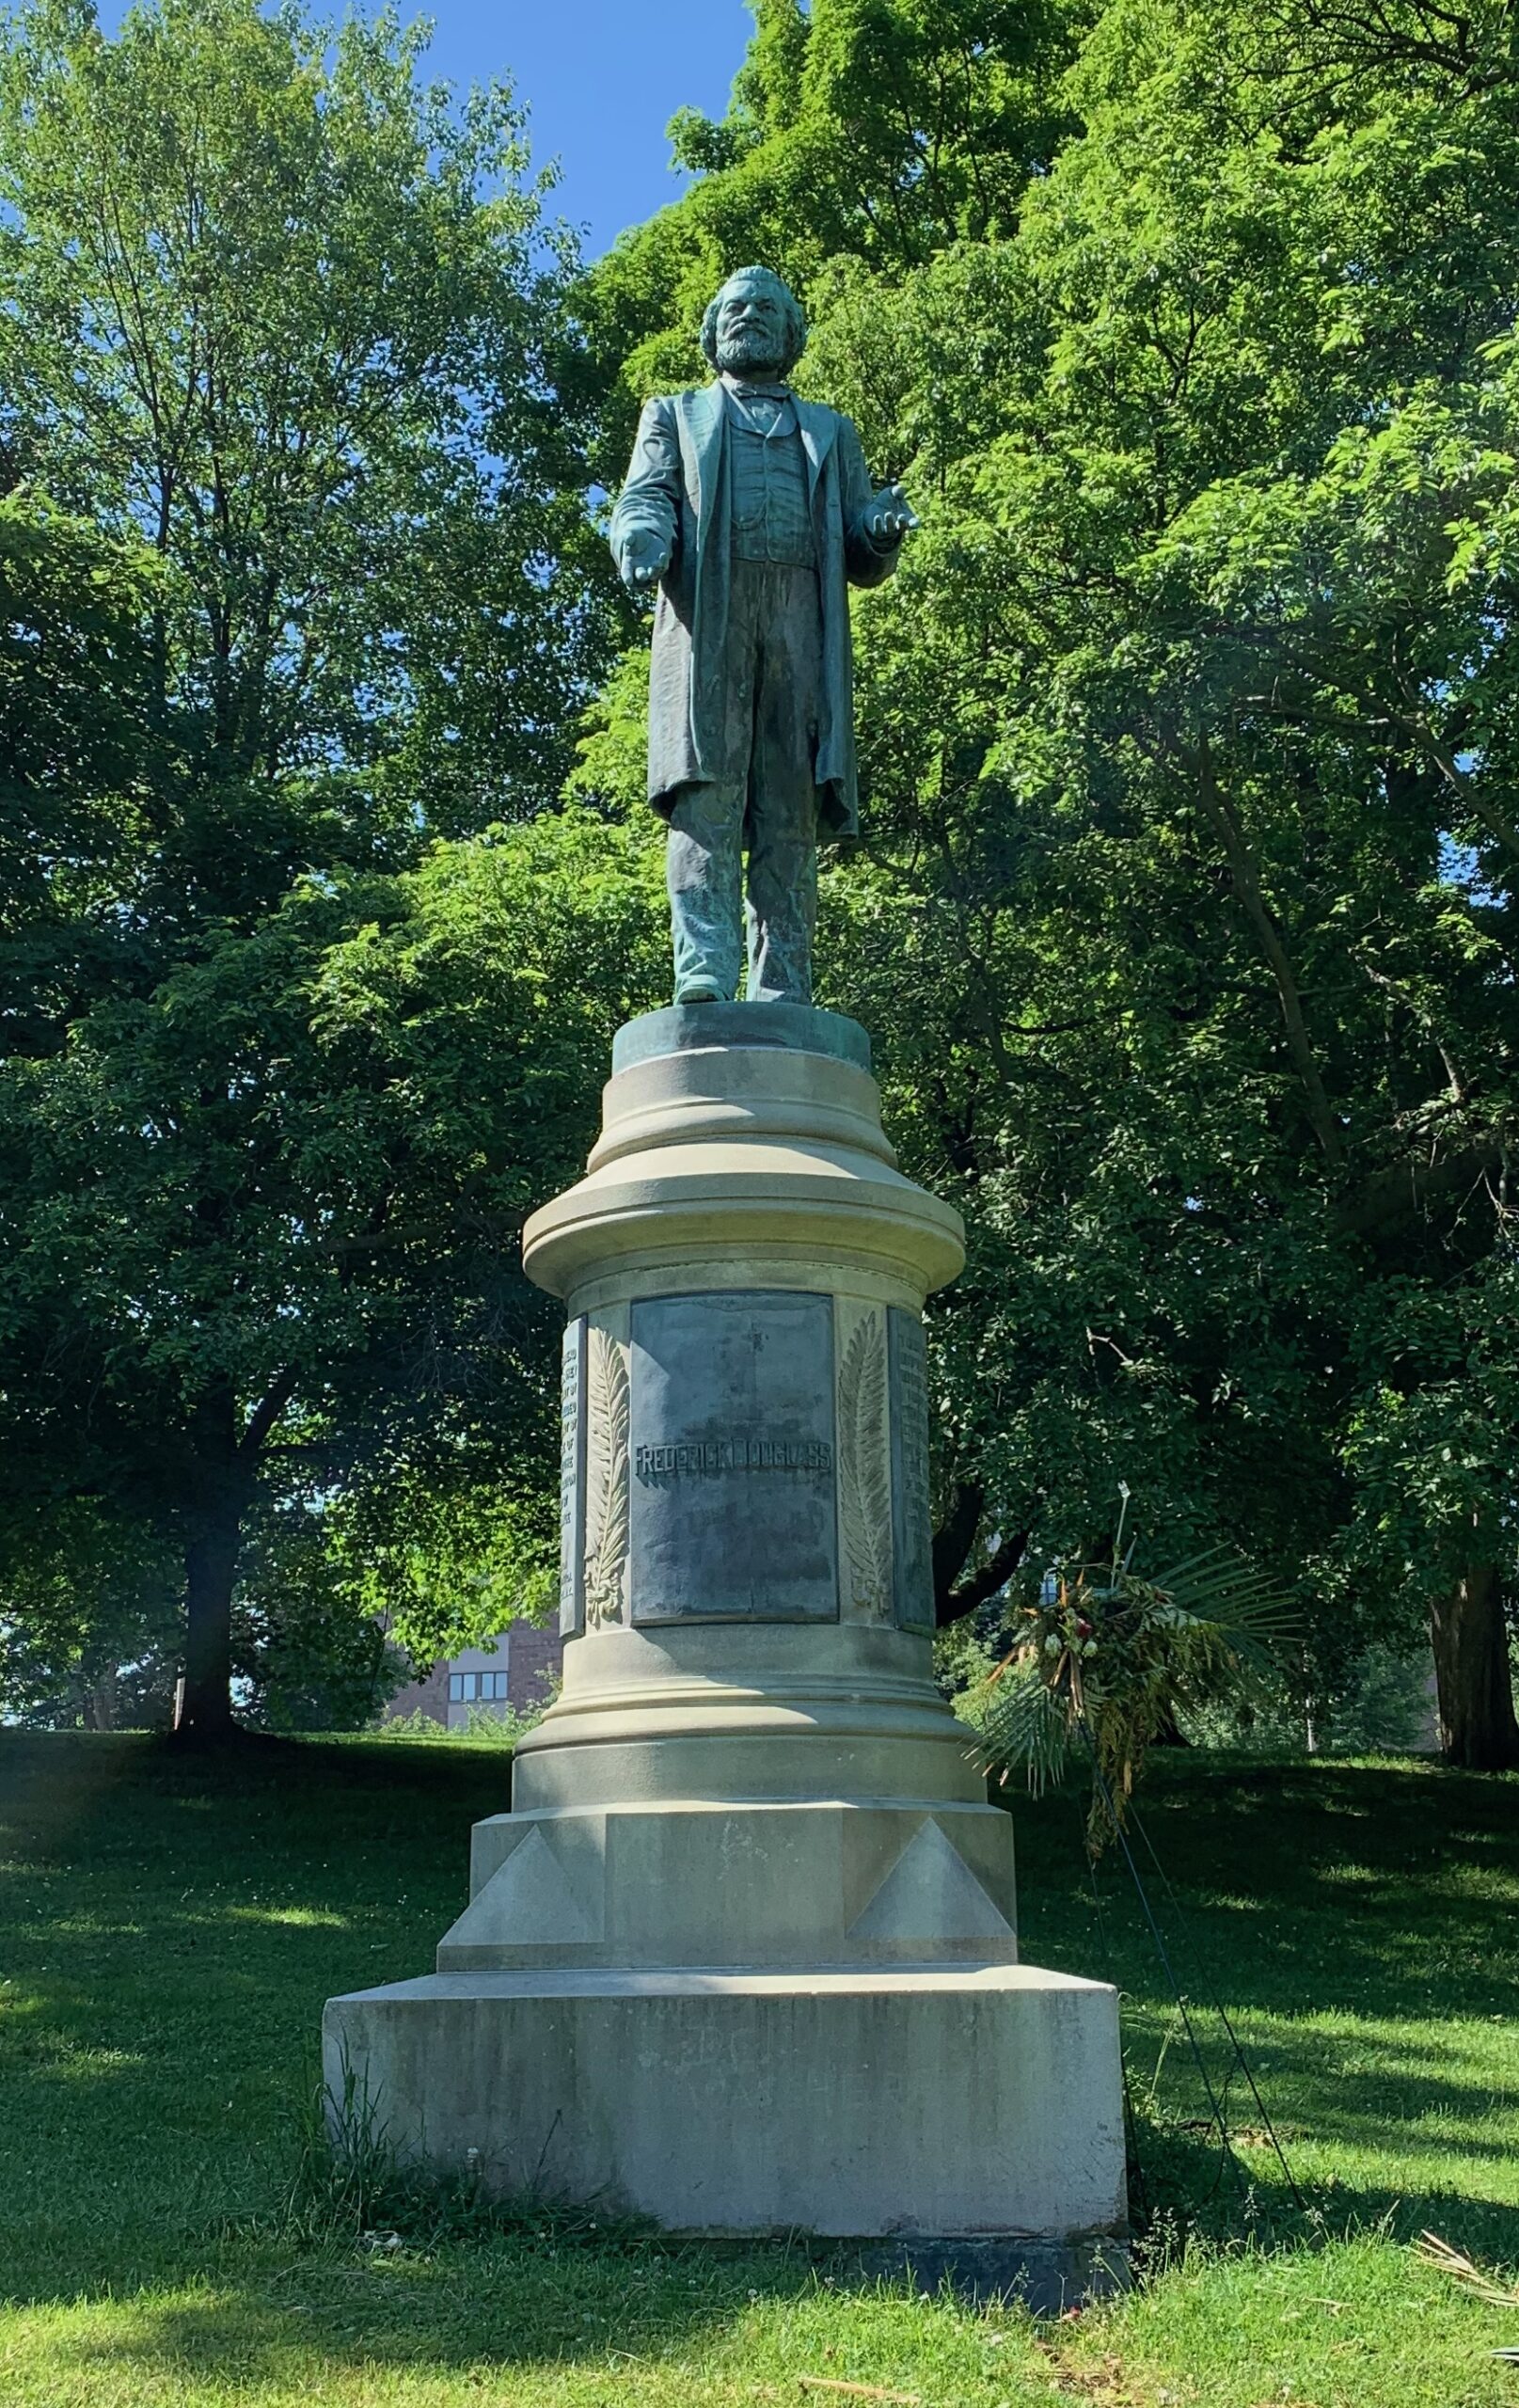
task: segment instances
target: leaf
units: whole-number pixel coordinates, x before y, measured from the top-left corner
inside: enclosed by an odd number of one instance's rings
[[[630,1432],[630,1396],[627,1371],[621,1346],[609,1333],[593,1323],[588,1335],[588,1516],[593,1518],[596,1536],[586,1560],[587,1625],[593,1627],[623,1619],[623,1583],[630,1535],[629,1435]]]
[[[1075,1743],[1069,1706],[1046,1684],[1034,1661],[1008,1667],[992,1689],[974,1754],[979,1768],[1004,1779],[1016,1770],[1025,1774],[1031,1794],[1037,1797],[1062,1778]]]
[[[1485,2304],[1507,2308],[1519,2308],[1519,2287],[1504,2285],[1467,2256],[1430,2230],[1423,2231],[1416,2247],[1418,2258],[1448,2274]],[[1495,2353],[1498,2355],[1512,2356],[1514,2353]]]
[[[883,1620],[891,1611],[892,1547],[892,1491],[887,1423],[887,1373],[884,1323],[874,1311],[858,1324],[846,1352],[839,1391],[841,1503],[852,1602]]]
[[[1173,1605],[1228,1638],[1261,1645],[1290,1640],[1299,1634],[1302,1620],[1277,1581],[1253,1565],[1232,1546],[1220,1545],[1202,1551],[1167,1569],[1147,1576],[1149,1585],[1165,1595]]]

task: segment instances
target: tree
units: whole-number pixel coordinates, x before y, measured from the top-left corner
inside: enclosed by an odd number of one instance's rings
[[[1511,515],[1515,443],[1509,298],[1519,260],[1514,103],[1499,21],[1475,20],[1447,57],[1417,10],[1371,19],[1288,4],[1271,15],[1120,0],[1088,34],[1063,97],[1078,118],[1042,173],[983,224],[948,213],[896,237],[874,202],[890,165],[839,143],[872,234],[823,260],[836,196],[794,190],[786,256],[808,279],[815,332],[802,372],[858,417],[878,468],[907,477],[927,522],[893,583],[857,616],[867,857],[826,879],[828,997],[871,1025],[905,1162],[965,1209],[972,1261],[935,1310],[941,1618],[988,1610],[1020,1567],[1105,1553],[1123,1479],[1162,1546],[1230,1538],[1299,1587],[1314,1613],[1305,1682],[1323,1682],[1372,1636],[1407,1644],[1428,1615],[1450,1751],[1471,1764],[1515,1760],[1502,1595],[1514,1590],[1512,1221],[1507,1185],[1515,1048]],[[694,191],[599,270],[637,382],[672,360],[690,289],[653,262],[752,254],[767,226],[752,104],[740,100]],[[818,54],[823,9],[784,57]]]
[[[17,1475],[182,1534],[186,1576],[186,1683],[199,1724],[226,1715],[240,1558],[249,1524],[363,1482],[423,1484],[471,1513],[491,1476],[509,1496],[514,1454],[550,1454],[552,1311],[521,1276],[517,1244],[525,1213],[578,1170],[611,1034],[652,984],[656,908],[646,859],[598,820],[569,813],[435,851],[400,878],[309,880],[248,935],[229,935],[135,1004],[109,1001],[77,1021],[58,1056],[11,1065],[0,1088],[0,1178],[26,1243],[8,1266]]]
[[[108,981],[123,949],[110,921],[123,854],[140,838],[143,800],[153,746],[153,678],[147,627],[162,585],[158,562],[147,547],[131,536],[118,541],[26,487],[11,485],[0,499],[0,1053],[29,1054],[49,1052],[76,1000]]]
[[[462,108],[420,78],[422,35],[350,17],[334,36],[288,10],[270,22],[247,0],[149,0],[106,41],[88,14],[42,0],[11,20],[4,54],[5,366],[12,452],[21,471],[103,530],[141,535],[172,571],[152,626],[160,694],[183,753],[170,832],[193,862],[210,902],[235,917],[277,898],[313,848],[358,859],[537,807],[563,773],[566,733],[598,635],[585,583],[577,420],[552,386],[570,256],[545,229],[517,111],[502,85],[473,92]]]
[[[0,1704],[7,1719],[25,1726],[107,1729],[168,1723],[175,1687],[182,1611],[173,1549],[153,1527],[104,1510],[94,1499],[24,1498],[8,1482],[0,1519]]]
[[[482,853],[477,877],[522,915],[498,947],[500,991],[469,990],[427,1064],[385,1065],[376,1034],[345,1019],[340,978],[419,918],[440,960],[455,883],[477,875],[476,855],[429,852],[439,838],[530,816],[558,793],[578,697],[602,657],[604,612],[587,565],[575,403],[556,391],[569,258],[546,230],[511,97],[495,87],[459,107],[419,77],[420,41],[388,17],[328,33],[242,0],[166,0],[132,9],[113,42],[84,9],[42,0],[10,21],[0,63],[0,259],[9,566],[27,610],[0,641],[0,708],[19,842],[4,856],[6,1058],[0,1069],[0,1311],[8,1342],[4,1415],[9,1482],[66,1516],[76,1503],[173,1536],[185,1568],[184,1727],[215,1735],[229,1728],[233,1601],[249,1519],[445,1422],[475,1488],[481,1463],[456,1433],[533,1427],[546,1358],[513,1253],[519,1214],[578,1154],[600,1043],[581,1057],[554,1038],[603,1004],[543,986],[577,834],[563,824]],[[503,1051],[470,1051],[487,1025]]]
[[[675,162],[699,175],[681,202],[625,235],[587,280],[580,302],[592,365],[609,400],[594,457],[609,480],[622,475],[637,408],[648,392],[704,372],[695,333],[707,300],[727,273],[759,259],[804,288],[854,262],[891,279],[958,240],[986,243],[1011,231],[1031,181],[1048,169],[1072,122],[1060,88],[1085,12],[1043,0],[751,0],[757,28],[721,122],[682,109],[671,125]]]

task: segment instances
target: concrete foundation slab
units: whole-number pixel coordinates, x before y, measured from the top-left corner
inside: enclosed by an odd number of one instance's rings
[[[324,2074],[332,2097],[353,2083],[403,2157],[451,2173],[473,2152],[493,2192],[601,2203],[609,2214],[645,2215],[672,2232],[717,2237],[799,2229],[826,2236],[1036,2236],[1048,2245],[1122,2232],[1126,2199],[1116,2001],[1111,1988],[1027,1966],[789,1973],[688,1970],[442,1974],[331,2000],[324,2022]]]

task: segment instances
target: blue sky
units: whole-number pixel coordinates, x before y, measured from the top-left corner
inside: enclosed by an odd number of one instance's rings
[[[723,113],[753,24],[744,0],[435,0],[431,8],[399,0],[403,21],[428,16],[435,27],[427,67],[462,86],[505,74],[530,110],[533,154],[539,165],[557,158],[563,173],[550,211],[581,228],[590,257],[607,248],[619,233],[678,196],[684,181],[671,173],[665,129],[677,108],[688,104],[715,117]],[[125,0],[100,0],[100,22],[113,33],[125,11]],[[340,16],[343,0],[313,0],[313,16]]]
[[[430,60],[435,71],[466,84],[505,71],[531,111],[533,151],[540,162],[558,155],[563,170],[556,213],[587,227],[588,249],[597,254],[622,230],[677,196],[682,182],[670,172],[665,126],[683,103],[720,116],[753,24],[743,0],[435,0],[425,11],[404,6],[402,14],[427,13],[435,24]]]

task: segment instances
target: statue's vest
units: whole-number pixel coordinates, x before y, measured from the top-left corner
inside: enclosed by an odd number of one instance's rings
[[[733,553],[737,560],[792,565],[814,565],[815,555],[808,471],[794,406],[784,402],[768,431],[741,401],[729,401]]]

